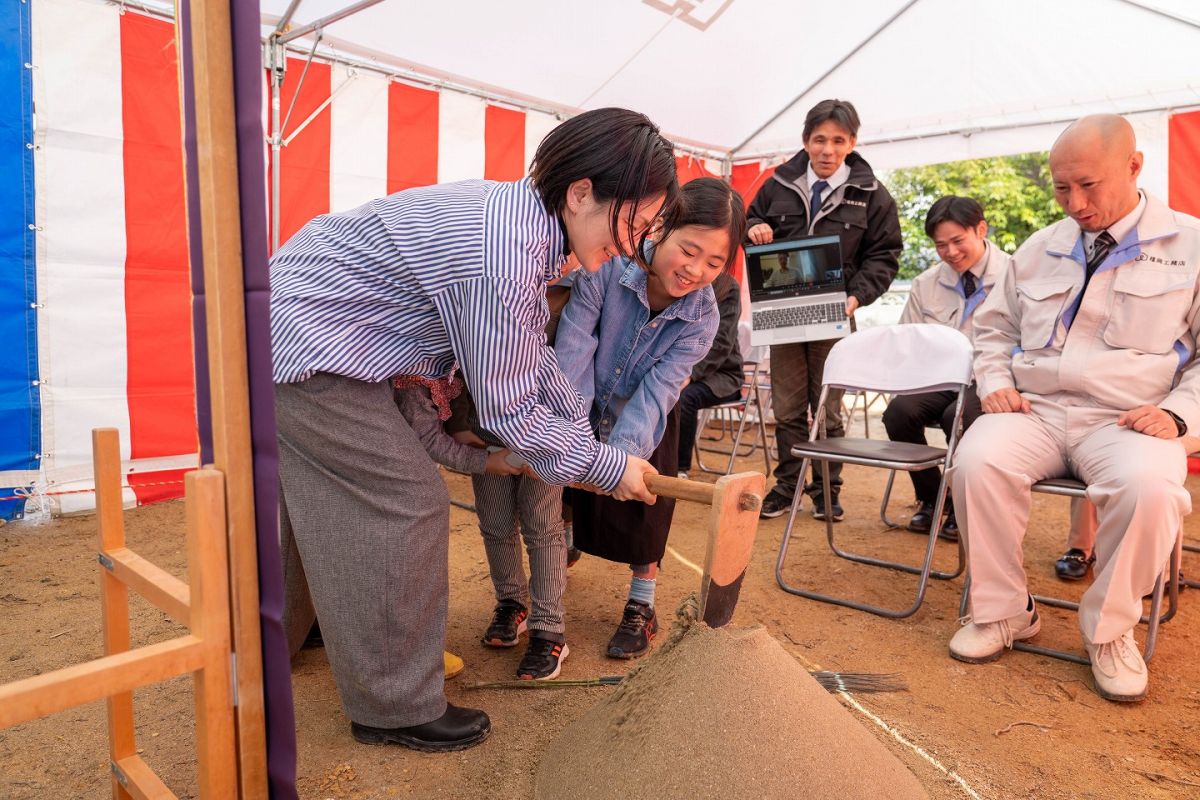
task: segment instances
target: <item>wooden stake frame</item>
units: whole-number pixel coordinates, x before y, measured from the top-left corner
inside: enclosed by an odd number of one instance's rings
[[[120,448],[117,429],[107,428],[92,431],[98,518],[98,554],[105,657],[0,686],[0,729],[100,699],[106,699],[113,797],[119,800],[176,798],[137,753],[131,690],[191,673],[194,680],[199,793],[202,799],[224,800],[238,796],[238,771],[234,739],[234,707],[230,654],[229,578],[225,529],[224,479],[213,469],[194,470],[185,476],[189,583],[185,584],[126,548],[123,520]],[[189,634],[130,650],[129,587],[191,629]]]

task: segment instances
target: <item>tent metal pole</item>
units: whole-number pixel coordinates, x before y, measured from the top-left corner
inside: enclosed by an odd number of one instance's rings
[[[281,143],[282,133],[280,117],[281,105],[281,92],[286,66],[286,52],[276,38],[272,37],[267,43],[268,65],[271,71],[271,175],[270,198],[271,215],[270,236],[270,250],[271,254],[278,250],[280,234],[280,209]]]
[[[892,144],[959,135],[966,137],[978,134],[1071,123],[1079,119],[1078,115],[1042,120],[1008,123],[986,126],[977,126],[969,128],[946,129],[908,135],[892,136],[861,140],[857,145],[864,146]],[[1198,102],[1179,105],[1167,105],[1122,109],[1112,112],[1123,115],[1135,115],[1159,112],[1183,112],[1200,108]],[[733,162],[743,163],[789,155],[789,152],[768,151],[742,156],[735,156]]]
[[[808,85],[799,93],[784,107],[754,131],[730,151],[731,157],[736,157],[739,151],[751,141],[789,111],[814,88],[835,72],[844,64],[864,49],[867,45],[888,28],[902,15],[918,2],[918,0],[909,0],[905,4],[842,58]]]
[[[290,23],[291,19],[298,8],[302,0],[291,0],[287,8],[277,24],[274,33],[277,34],[282,34]]]
[[[360,1],[343,9],[281,35],[277,37],[281,43],[285,44],[297,38],[302,37],[319,30],[331,24],[382,2],[382,0],[358,0]]]

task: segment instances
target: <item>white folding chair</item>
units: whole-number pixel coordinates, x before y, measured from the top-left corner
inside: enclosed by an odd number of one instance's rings
[[[951,579],[964,572],[965,558],[961,543],[958,549],[958,566],[952,573],[932,570],[934,549],[942,523],[942,514],[947,491],[946,476],[960,432],[964,393],[971,380],[972,348],[968,339],[957,330],[933,323],[874,327],[853,334],[834,345],[824,366],[822,395],[808,444],[793,446],[792,454],[803,459],[800,475],[805,475],[809,461],[821,461],[824,486],[829,486],[829,462],[836,462],[894,470],[914,471],[942,465],[944,469],[935,504],[934,517],[921,566],[917,566],[844,551],[835,546],[830,492],[824,492],[827,542],[835,555],[859,563],[888,568],[919,576],[914,602],[905,609],[895,610],[799,588],[787,582],[782,574],[802,492],[795,494],[783,536],[776,567],[777,582],[787,592],[823,602],[836,604],[891,618],[903,618],[916,613],[922,602],[930,578]],[[893,394],[958,391],[952,435],[945,449],[918,444],[851,438],[825,439],[825,401],[830,388]]]

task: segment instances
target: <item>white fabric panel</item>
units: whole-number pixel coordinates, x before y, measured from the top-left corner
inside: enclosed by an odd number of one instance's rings
[[[526,114],[525,133],[525,157],[524,164],[527,172],[538,146],[543,138],[552,130],[560,124],[560,120],[555,116],[529,110]]]
[[[41,373],[43,472],[51,477],[57,469],[91,464],[91,429],[116,426],[120,433],[122,458],[130,457],[129,417],[126,396],[125,251],[120,28],[118,7],[85,0],[39,0],[32,9],[32,49],[37,151],[35,155],[36,190],[39,365]]]
[[[484,177],[485,157],[485,125],[486,103],[479,98],[454,92],[442,91],[439,96],[438,182],[443,183],[469,179],[480,179]]]
[[[353,70],[341,65],[335,65],[332,71],[331,136],[330,169],[330,208],[332,212],[344,211],[386,194],[387,162],[388,79],[376,73]]]
[[[973,351],[970,341],[958,330],[939,324],[908,324],[874,327],[856,332],[836,343],[830,352],[824,368],[823,382],[837,387],[892,393],[906,393],[949,390],[970,382]]]

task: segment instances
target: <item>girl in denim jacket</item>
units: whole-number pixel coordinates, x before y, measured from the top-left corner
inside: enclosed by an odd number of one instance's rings
[[[628,258],[613,258],[594,273],[578,273],[560,324],[555,350],[563,373],[579,391],[598,439],[638,457],[647,458],[659,471],[674,474],[678,451],[678,398],[694,366],[710,350],[720,318],[710,284],[733,263],[747,227],[743,201],[726,183],[714,178],[700,178],[683,187],[679,222],[647,246],[648,272]],[[606,650],[611,658],[631,658],[644,655],[657,629],[654,602],[656,571],[664,553],[675,502],[665,498],[652,505],[568,489],[567,498],[573,507],[574,547],[609,560],[628,563],[632,571],[631,587],[622,620]]]

